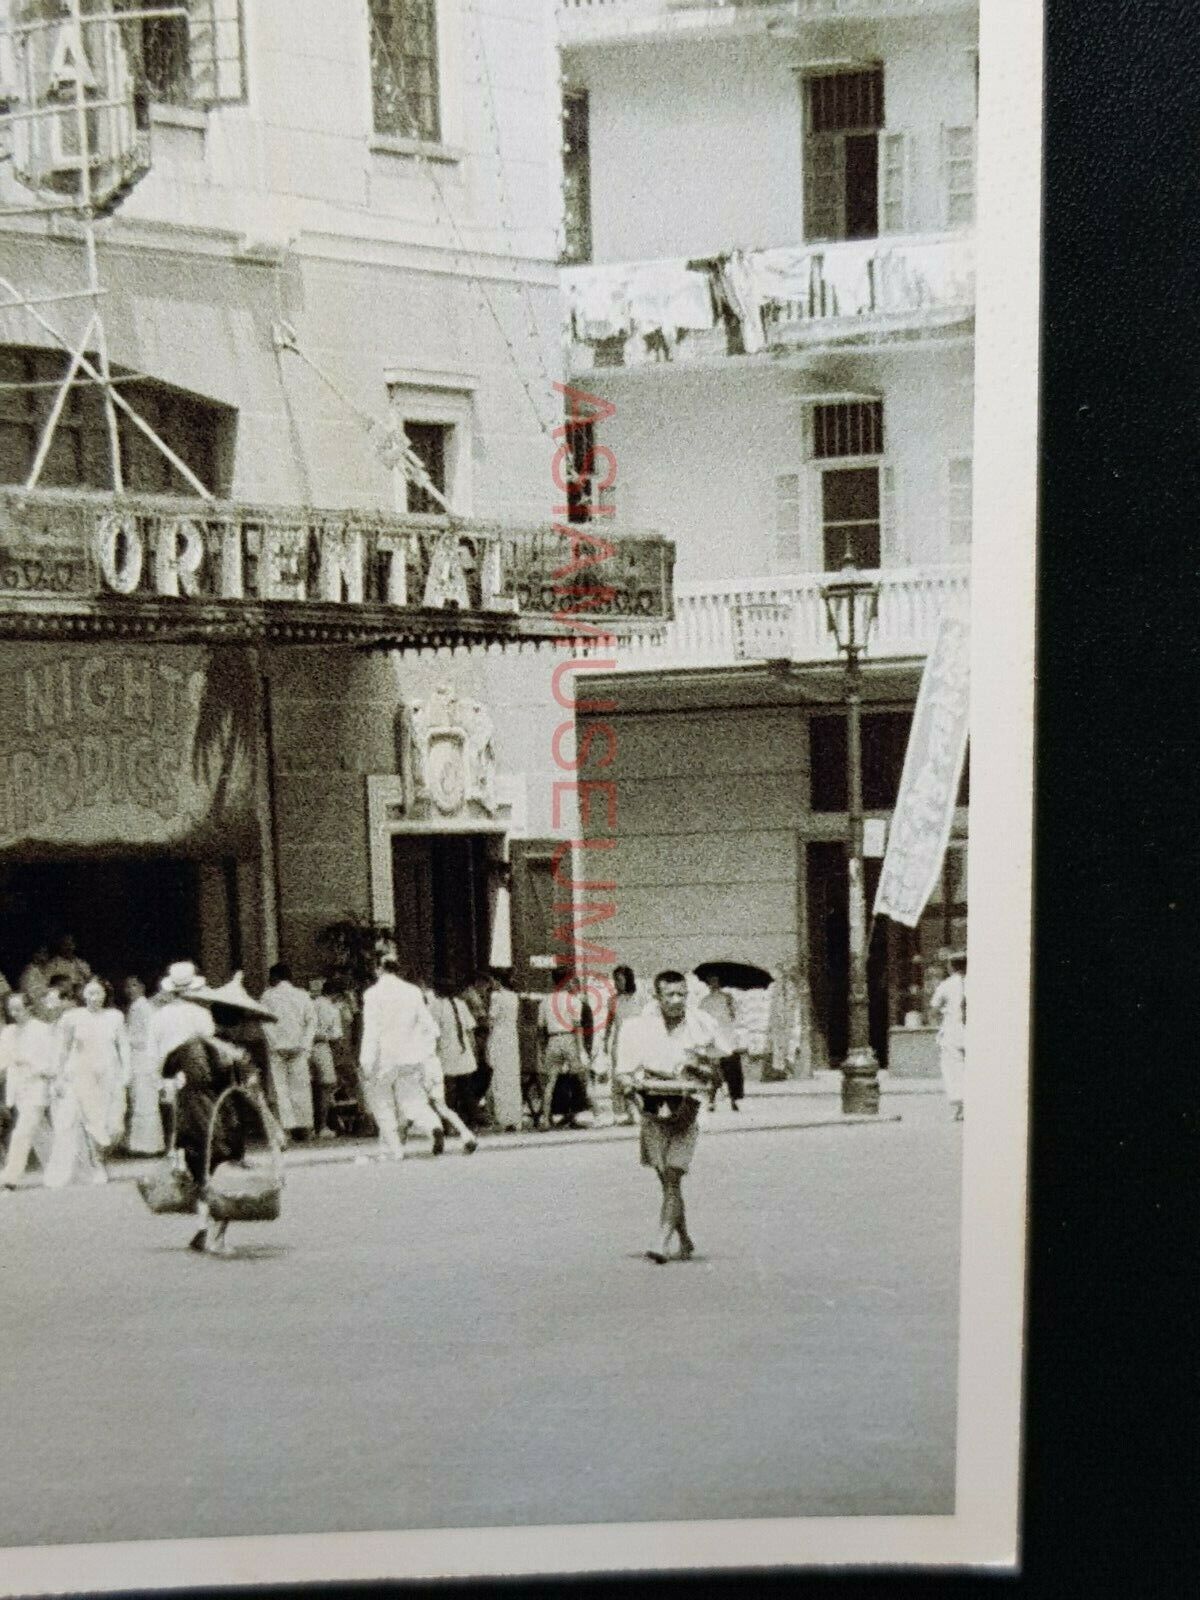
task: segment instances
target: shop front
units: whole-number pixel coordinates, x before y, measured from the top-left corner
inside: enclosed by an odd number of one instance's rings
[[[804,1074],[836,1066],[847,1054],[850,977],[846,719],[837,667],[777,671],[763,664],[717,673],[596,675],[590,690],[615,708],[580,720],[590,748],[612,754],[604,770],[586,773],[614,785],[617,845],[605,854],[605,943],[642,978],[670,965],[687,971],[704,961],[729,960],[760,966],[786,982],[791,1014],[778,1020],[779,1051],[791,1071]],[[867,976],[871,1043],[881,1064],[889,1066],[896,1034],[918,1012],[924,1019],[940,953],[966,944],[968,789],[964,776],[941,880],[914,930],[882,917],[871,922]],[[862,722],[861,780],[866,816],[865,900],[873,906],[887,831],[896,807],[921,674],[919,662],[869,664]],[[598,737],[602,724],[613,729],[607,742]]]
[[[216,975],[242,967],[253,984],[280,955],[310,965],[321,928],[346,916],[370,917],[386,877],[388,917],[429,933],[420,950],[423,968],[454,979],[486,962],[513,821],[513,798],[494,785],[487,730],[478,710],[447,736],[447,710],[431,702],[424,730],[404,705],[396,653],[487,643],[498,648],[562,636],[555,591],[568,558],[554,532],[454,524],[438,519],[153,502],[76,494],[6,497],[0,510],[0,969],[12,984],[36,951],[69,935],[88,964],[115,981],[132,972],[154,981],[169,961],[186,956]],[[670,546],[646,538],[620,545],[621,582],[600,603],[631,629],[670,614]],[[402,823],[379,833],[380,808],[405,793]],[[373,861],[382,838],[389,855],[385,876]]]

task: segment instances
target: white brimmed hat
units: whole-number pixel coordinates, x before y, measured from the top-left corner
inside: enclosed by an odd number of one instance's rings
[[[170,965],[166,974],[161,981],[160,988],[164,993],[194,997],[207,988],[205,978],[198,972],[194,963],[189,961],[177,961]]]

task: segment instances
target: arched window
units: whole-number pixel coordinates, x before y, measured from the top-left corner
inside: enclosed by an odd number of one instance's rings
[[[112,369],[124,397],[213,494],[227,493],[236,413],[226,406],[148,378],[137,378]],[[63,353],[26,347],[0,346],[0,484],[24,484],[28,476],[69,358]],[[109,490],[113,488],[109,436],[102,396],[98,386],[81,374],[71,387],[37,486]],[[124,486],[128,493],[186,495],[196,492],[149,439],[125,416],[117,412]]]

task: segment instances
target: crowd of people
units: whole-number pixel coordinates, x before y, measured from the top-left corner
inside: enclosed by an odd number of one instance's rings
[[[273,965],[260,997],[248,994],[240,973],[214,988],[188,959],[172,962],[151,991],[139,975],[121,981],[121,1001],[66,937],[33,953],[13,989],[1,974],[0,1062],[7,1140],[0,1192],[16,1187],[35,1156],[46,1188],[108,1181],[107,1161],[119,1153],[176,1159],[200,1198],[217,1163],[244,1163],[249,1142],[259,1136],[276,1148],[374,1126],[377,1161],[403,1160],[412,1135],[428,1138],[439,1156],[452,1136],[467,1155],[477,1148],[479,1130],[585,1126],[599,1118],[639,1124],[641,1159],[659,1178],[662,1198],[658,1235],[646,1255],[655,1262],[690,1258],[695,1249],[686,1221],[681,1187],[699,1136],[699,1112],[725,1089],[735,1112],[745,1092],[736,1007],[718,977],[701,986],[676,970],[660,972],[646,992],[626,965],[615,968],[596,1017],[585,981],[560,969],[551,994],[521,997],[496,973],[480,975],[458,992],[412,981],[391,944],[377,950],[373,981],[362,990],[317,974],[298,984],[286,962]],[[965,957],[955,954],[930,1003],[940,1020],[941,1065],[948,1097],[961,1117],[966,998]],[[191,1249],[226,1255],[226,1226],[197,1198],[204,1225],[190,1240]],[[521,1007],[536,998],[532,1040],[522,1049]]]

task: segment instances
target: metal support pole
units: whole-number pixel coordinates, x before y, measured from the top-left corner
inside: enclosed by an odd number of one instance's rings
[[[202,499],[213,500],[213,494],[129,403],[111,382],[108,389],[116,406],[155,446],[190,485]],[[0,288],[12,296],[12,309],[22,309],[63,348],[70,352],[72,347],[66,337],[46,319],[27,304],[11,281],[0,275]],[[79,364],[84,373],[98,383],[104,382],[98,370],[85,357],[81,357]]]
[[[864,827],[861,767],[861,672],[857,654],[848,656],[846,676],[849,837],[847,855],[849,891],[849,1050],[843,1065],[842,1108],[845,1114],[878,1114],[879,1106],[878,1062],[870,1042],[863,839]]]
[[[118,494],[124,492],[119,433],[113,395],[107,345],[99,297],[100,288],[96,245],[91,166],[92,156],[88,111],[80,67],[89,59],[84,46],[81,0],[71,0],[70,13],[76,37],[76,70],[74,96],[80,168],[80,204],[84,220],[85,244],[88,274],[88,287],[93,303],[93,322],[96,330],[99,367],[110,448],[113,490]]]
[[[84,352],[95,323],[94,315],[88,322],[81,335],[78,347],[73,351],[65,374],[57,389],[50,412],[43,427],[36,454],[24,486],[27,493],[35,489],[46,461],[61,414],[84,357]]]

